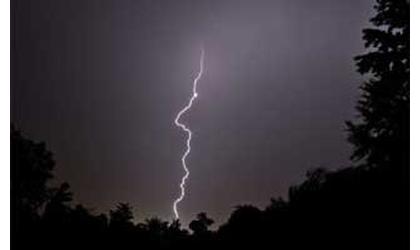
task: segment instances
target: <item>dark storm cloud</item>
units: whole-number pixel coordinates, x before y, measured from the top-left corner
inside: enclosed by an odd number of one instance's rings
[[[78,201],[104,212],[118,201],[129,201],[135,206],[138,217],[157,215],[169,219],[172,215],[171,204],[179,192],[178,183],[183,173],[180,162],[184,144],[182,132],[173,125],[175,114],[184,105],[191,90],[193,76],[198,69],[199,48],[202,43],[206,50],[206,70],[198,89],[200,95],[198,101],[184,119],[194,131],[193,150],[188,160],[191,171],[186,198],[180,206],[181,215],[186,222],[196,213],[203,210],[220,220],[237,204],[247,202],[259,205],[266,204],[270,197],[285,194],[288,186],[299,181],[307,169],[319,166],[339,167],[348,164],[349,148],[346,143],[343,122],[353,117],[353,106],[360,80],[354,70],[352,57],[362,51],[361,29],[366,26],[372,3],[364,0],[350,1],[150,1],[30,1],[14,0],[12,74],[12,121],[32,138],[45,141],[54,152],[57,163],[56,175],[61,180],[69,181]]]

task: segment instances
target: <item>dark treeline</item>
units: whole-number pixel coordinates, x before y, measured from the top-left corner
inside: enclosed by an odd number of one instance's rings
[[[141,223],[134,223],[132,208],[128,203],[119,203],[107,214],[95,214],[82,205],[73,204],[69,183],[53,187],[48,183],[53,177],[54,160],[44,143],[33,142],[12,126],[11,135],[12,247],[16,249],[180,249],[213,249],[226,248],[239,249],[243,248],[266,249],[270,248],[289,249],[408,249],[409,243],[409,51],[409,3],[405,0],[377,0],[376,14],[371,20],[373,27],[363,31],[367,52],[355,58],[359,72],[369,79],[361,85],[362,95],[357,105],[358,116],[354,122],[347,122],[350,143],[354,146],[352,166],[333,171],[320,168],[309,171],[301,184],[290,187],[287,197],[273,198],[268,206],[262,209],[249,204],[237,206],[226,222],[215,231],[208,228],[215,222],[204,213],[200,213],[188,226],[190,230],[185,229],[178,221],[167,222],[157,218],[150,218]]]

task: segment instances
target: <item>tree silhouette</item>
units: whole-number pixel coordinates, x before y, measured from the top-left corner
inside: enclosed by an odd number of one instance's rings
[[[118,203],[115,210],[111,210],[110,213],[110,227],[121,227],[134,226],[133,222],[132,221],[134,217],[133,214],[132,207],[127,203]]]
[[[43,215],[43,219],[44,223],[48,223],[55,226],[60,225],[65,225],[68,219],[71,212],[70,202],[73,200],[72,193],[69,191],[70,187],[68,183],[64,183],[58,188],[52,188],[50,192],[51,193],[50,198],[46,204],[45,209]]]
[[[203,236],[207,234],[207,236],[210,232],[208,228],[210,226],[214,223],[214,220],[208,217],[206,213],[204,212],[202,212],[198,214],[196,219],[192,221],[189,225],[189,228],[193,231],[194,235],[199,236]]]
[[[359,73],[369,78],[361,86],[362,96],[356,107],[359,115],[356,121],[347,123],[349,131],[349,141],[355,146],[352,158],[356,164],[372,169],[377,169],[365,173],[358,179],[364,178],[367,182],[362,184],[363,192],[356,192],[365,198],[366,208],[371,215],[371,221],[376,220],[376,227],[372,226],[377,232],[378,240],[382,237],[383,241],[400,248],[407,245],[408,239],[409,203],[409,88],[410,61],[409,56],[410,45],[409,0],[378,0],[375,6],[376,14],[371,20],[374,27],[363,30],[363,37],[368,52],[355,58]],[[387,218],[386,224],[381,220],[380,215]],[[367,194],[371,194],[373,196],[368,199]],[[390,226],[387,231],[382,229]],[[370,176],[367,180],[363,176]]]
[[[261,239],[262,227],[262,211],[256,207],[251,205],[241,205],[237,206],[230,216],[227,222],[219,228],[218,235],[223,244],[232,248],[236,246],[237,247],[245,248],[246,247],[258,247],[258,243]]]
[[[11,178],[12,182],[11,189],[15,208],[21,212],[29,213],[33,215],[38,213],[40,208],[48,198],[50,190],[47,186],[47,181],[53,177],[52,171],[54,167],[55,163],[52,157],[52,153],[47,150],[44,143],[36,143],[26,138],[17,130],[12,125],[11,132]]]
[[[353,159],[357,162],[361,162],[369,167],[388,166],[407,168],[409,163],[409,43],[409,0],[377,0],[375,7],[377,12],[370,22],[376,27],[363,30],[365,43],[368,50],[366,54],[355,57],[359,73],[366,75],[370,78],[361,85],[362,97],[357,106],[357,110],[359,114],[358,121],[346,123],[350,132],[349,140],[354,146]]]
[[[12,124],[11,131],[11,137],[10,141],[11,147],[11,216],[12,246],[24,249],[26,241],[35,243],[39,240],[40,210],[49,198],[50,190],[47,186],[47,181],[53,177],[52,172],[55,163],[52,157],[52,153],[47,150],[44,143],[37,143],[25,138]]]

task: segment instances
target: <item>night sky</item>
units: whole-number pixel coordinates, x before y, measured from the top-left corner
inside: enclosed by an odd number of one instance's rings
[[[187,184],[187,195],[179,207],[182,222],[187,223],[198,212],[205,211],[219,223],[225,220],[235,205],[250,203],[259,206],[266,206],[271,198],[287,194],[288,186],[302,182],[306,170],[321,166],[335,168],[348,166],[351,148],[346,141],[344,121],[354,118],[356,100],[361,79],[356,72],[352,58],[363,51],[362,29],[368,25],[373,1],[359,0],[338,0],[300,1],[293,0],[241,1],[237,0],[215,1],[179,0],[175,1],[81,0],[17,0],[12,2],[12,117],[12,122],[31,139],[44,141],[56,157],[56,181],[69,181],[76,200],[99,212],[106,212],[118,202],[129,202],[134,206],[137,221],[155,215],[165,219],[173,218],[172,203],[179,193],[178,185],[183,173],[180,158],[185,148],[185,134],[172,123],[176,113],[185,105],[191,93],[192,82],[199,65],[200,45],[204,46],[206,53],[204,75],[198,86],[199,97],[183,120],[194,132],[192,151],[188,160],[191,174]]]

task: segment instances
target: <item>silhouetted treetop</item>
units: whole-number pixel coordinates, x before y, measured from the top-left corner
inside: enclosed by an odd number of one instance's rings
[[[55,163],[51,152],[47,150],[44,143],[36,143],[26,138],[17,130],[12,125],[11,132],[11,171],[12,183],[11,190],[18,209],[25,209],[34,213],[36,213],[38,209],[49,197],[49,189],[47,186],[47,181],[53,177],[52,171],[54,167]]]
[[[369,79],[361,85],[362,96],[356,107],[359,115],[355,122],[346,122],[350,133],[349,140],[354,146],[353,159],[357,162],[366,163],[369,167],[384,166],[408,166],[409,147],[408,143],[409,139],[409,2],[405,0],[378,0],[375,8],[378,13],[370,20],[375,27],[363,30],[363,36],[367,50],[366,54],[355,57],[358,70],[361,74],[366,74]]]
[[[132,221],[134,217],[133,213],[132,208],[128,203],[118,203],[115,209],[110,211],[110,226],[113,227],[132,225],[134,225]]]
[[[195,235],[202,235],[208,233],[209,231],[208,227],[212,225],[214,222],[214,220],[208,217],[206,213],[204,212],[202,212],[198,214],[195,220],[194,220],[189,224],[189,228],[192,230]]]

